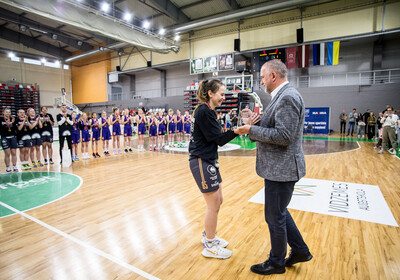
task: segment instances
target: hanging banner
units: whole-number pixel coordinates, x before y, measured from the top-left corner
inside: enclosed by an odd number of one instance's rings
[[[203,73],[203,58],[198,58],[196,59],[191,59],[190,62],[190,75],[199,74]]]
[[[321,134],[329,134],[330,107],[306,107],[305,109],[305,113],[304,132],[308,133]]]
[[[229,53],[231,54],[227,54],[219,55],[218,57],[218,61],[219,69],[220,71],[229,70],[234,70],[234,57],[233,53]]]
[[[286,48],[286,64],[288,69],[297,67],[296,66],[296,47],[288,47],[290,48]]]
[[[205,73],[218,71],[218,66],[217,62],[218,56],[209,56],[204,58],[203,71]]]

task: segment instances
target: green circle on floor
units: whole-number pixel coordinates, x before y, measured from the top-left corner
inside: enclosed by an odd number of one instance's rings
[[[67,173],[45,171],[47,172],[24,172],[0,174],[0,201],[5,204],[10,206],[20,211],[24,211],[39,207],[60,199],[68,195],[80,187],[82,183],[82,179],[78,176]],[[0,218],[14,214],[14,212],[0,204]]]

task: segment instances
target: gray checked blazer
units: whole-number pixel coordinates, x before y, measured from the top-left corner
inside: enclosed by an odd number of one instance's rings
[[[304,156],[302,146],[302,141],[305,112],[305,108],[303,100],[299,92],[290,84],[287,84],[281,88],[265,110],[259,125],[251,126],[249,134],[250,140],[257,142],[256,172],[261,177],[273,181],[284,182],[300,180],[305,174],[306,169]]]

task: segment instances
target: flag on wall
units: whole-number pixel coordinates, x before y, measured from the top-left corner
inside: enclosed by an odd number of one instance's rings
[[[328,54],[327,57],[327,65],[337,65],[338,63],[339,55],[340,41],[336,41],[332,42],[328,42],[327,45]]]
[[[320,43],[322,44],[313,44],[313,64],[314,66],[319,65],[324,65],[325,53],[325,43]]]
[[[309,67],[309,45],[301,45],[303,46],[298,46],[298,67],[300,68]]]
[[[297,67],[296,66],[296,47],[288,47],[290,48],[286,48],[286,64],[288,69]]]

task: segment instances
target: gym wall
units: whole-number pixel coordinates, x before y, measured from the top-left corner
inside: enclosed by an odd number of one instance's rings
[[[76,104],[96,102],[103,102],[107,101],[107,96],[108,74],[111,70],[111,65],[110,60],[105,58],[109,58],[110,54],[109,53],[106,53],[91,57],[84,60],[79,60],[79,65],[85,65],[80,67],[76,66],[72,66],[71,69],[72,86],[73,94],[73,103]],[[90,63],[95,61],[99,61],[100,62]]]

